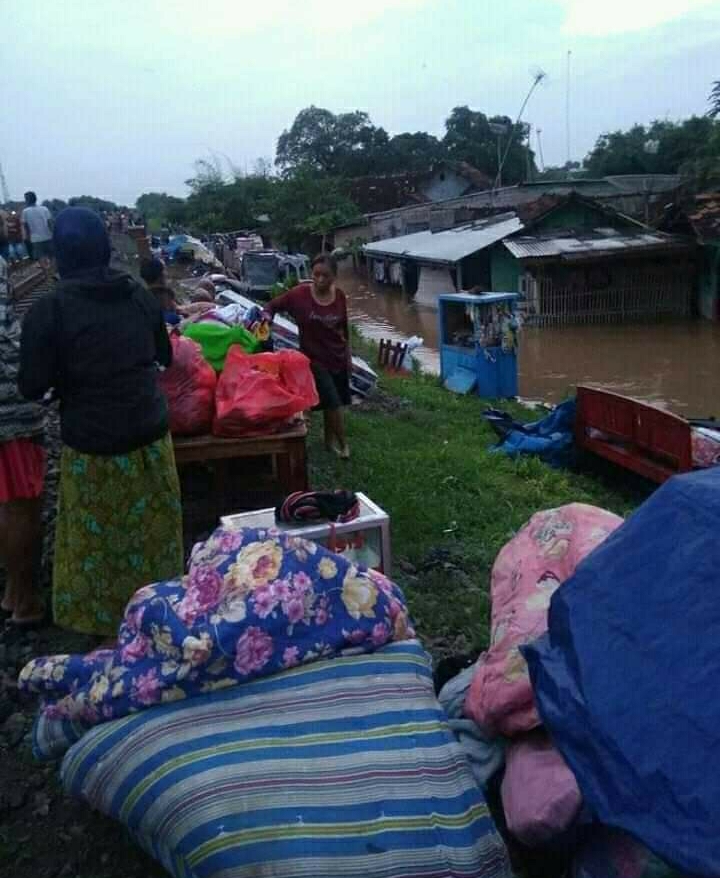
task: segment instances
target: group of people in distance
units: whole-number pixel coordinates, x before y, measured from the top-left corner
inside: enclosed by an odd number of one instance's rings
[[[0,257],[6,262],[20,262],[27,256],[32,260],[37,260],[45,270],[49,268],[52,256],[53,219],[47,206],[37,204],[37,195],[29,190],[25,195],[25,207],[19,216],[16,211],[8,212],[0,208]]]
[[[181,499],[165,400],[157,381],[158,368],[170,367],[172,355],[166,318],[173,308],[165,273],[146,278],[148,285],[110,267],[111,244],[101,216],[85,208],[67,208],[58,215],[52,230],[52,248],[41,248],[47,257],[53,251],[59,278],[54,290],[34,303],[21,326],[16,314],[4,258],[0,255],[0,560],[6,568],[5,590],[0,607],[9,626],[34,626],[45,620],[45,603],[36,583],[42,543],[42,504],[47,456],[44,444],[46,404],[58,400],[62,443],[53,571],[53,619],[59,626],[105,638],[114,637],[128,599],[142,585],[182,575],[184,567]],[[298,322],[301,350],[310,358],[324,415],[326,445],[344,459],[349,456],[341,408],[349,403],[351,361],[346,298],[336,284],[336,264],[330,256],[320,254],[312,263],[313,282],[298,286],[264,306],[269,319],[282,310]]]

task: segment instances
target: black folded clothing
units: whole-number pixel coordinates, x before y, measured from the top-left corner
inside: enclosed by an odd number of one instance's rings
[[[275,510],[275,518],[277,523],[306,523],[316,521],[345,522],[355,519],[359,514],[359,501],[353,492],[341,490],[334,491],[296,492],[289,495]]]

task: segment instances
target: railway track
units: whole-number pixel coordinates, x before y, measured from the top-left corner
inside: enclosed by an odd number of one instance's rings
[[[10,282],[14,291],[16,312],[20,318],[24,317],[34,302],[52,290],[53,286],[53,280],[44,270],[38,267],[33,267],[29,269],[15,271],[10,274]]]

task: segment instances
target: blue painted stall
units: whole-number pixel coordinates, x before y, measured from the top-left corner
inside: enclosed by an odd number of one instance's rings
[[[498,293],[476,294],[460,293],[442,295],[438,298],[441,365],[441,377],[446,387],[460,393],[468,393],[474,390],[480,396],[486,398],[510,398],[518,395],[517,366],[517,342],[518,324],[516,313],[517,293]]]

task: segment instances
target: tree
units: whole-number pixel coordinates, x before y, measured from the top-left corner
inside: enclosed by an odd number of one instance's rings
[[[163,193],[151,192],[140,195],[136,202],[136,210],[144,217],[150,231],[156,232],[169,222],[175,211],[182,210],[184,203],[183,199]]]
[[[280,242],[292,250],[301,248],[310,234],[323,236],[323,247],[327,233],[334,227],[353,220],[360,215],[357,207],[343,194],[337,180],[324,178],[306,169],[302,169],[293,175],[273,181],[271,194],[266,203],[271,222],[271,229]]]
[[[287,174],[302,168],[339,177],[354,177],[381,172],[387,167],[389,137],[386,131],[373,125],[367,113],[357,111],[335,115],[327,109],[311,106],[299,112],[290,128],[283,131],[278,139],[275,163]]]
[[[600,135],[594,148],[585,159],[585,169],[594,177],[629,174],[680,174],[684,166],[717,156],[715,141],[716,133],[720,128],[720,123],[707,116],[702,117],[694,116],[680,122],[657,120],[647,126],[636,124],[627,131],[617,131]]]
[[[61,210],[65,209],[69,205],[64,200],[55,198],[43,201],[43,205],[48,208],[53,215],[57,215]]]
[[[388,163],[392,171],[404,172],[425,171],[435,163],[445,157],[445,149],[442,143],[433,135],[419,131],[414,133],[402,133],[391,138],[388,145]]]
[[[527,144],[527,128],[521,124],[515,131],[513,122],[508,116],[494,116],[489,118],[481,112],[472,110],[466,106],[454,107],[445,123],[446,133],[442,142],[447,154],[448,158],[468,163],[494,179],[498,171],[498,138],[500,138],[500,149],[503,154],[507,146],[509,136],[514,133],[514,137],[503,168],[503,182],[509,184],[523,181],[527,177],[528,153],[530,160],[530,168],[534,171],[534,154]],[[491,125],[503,127],[505,134],[496,134]]]
[[[709,115],[713,118],[720,116],[720,79],[714,82],[709,98],[710,108]]]
[[[113,202],[92,196],[83,195],[76,197],[69,198],[68,205],[72,207],[85,207],[98,212],[113,212],[122,208]]]

